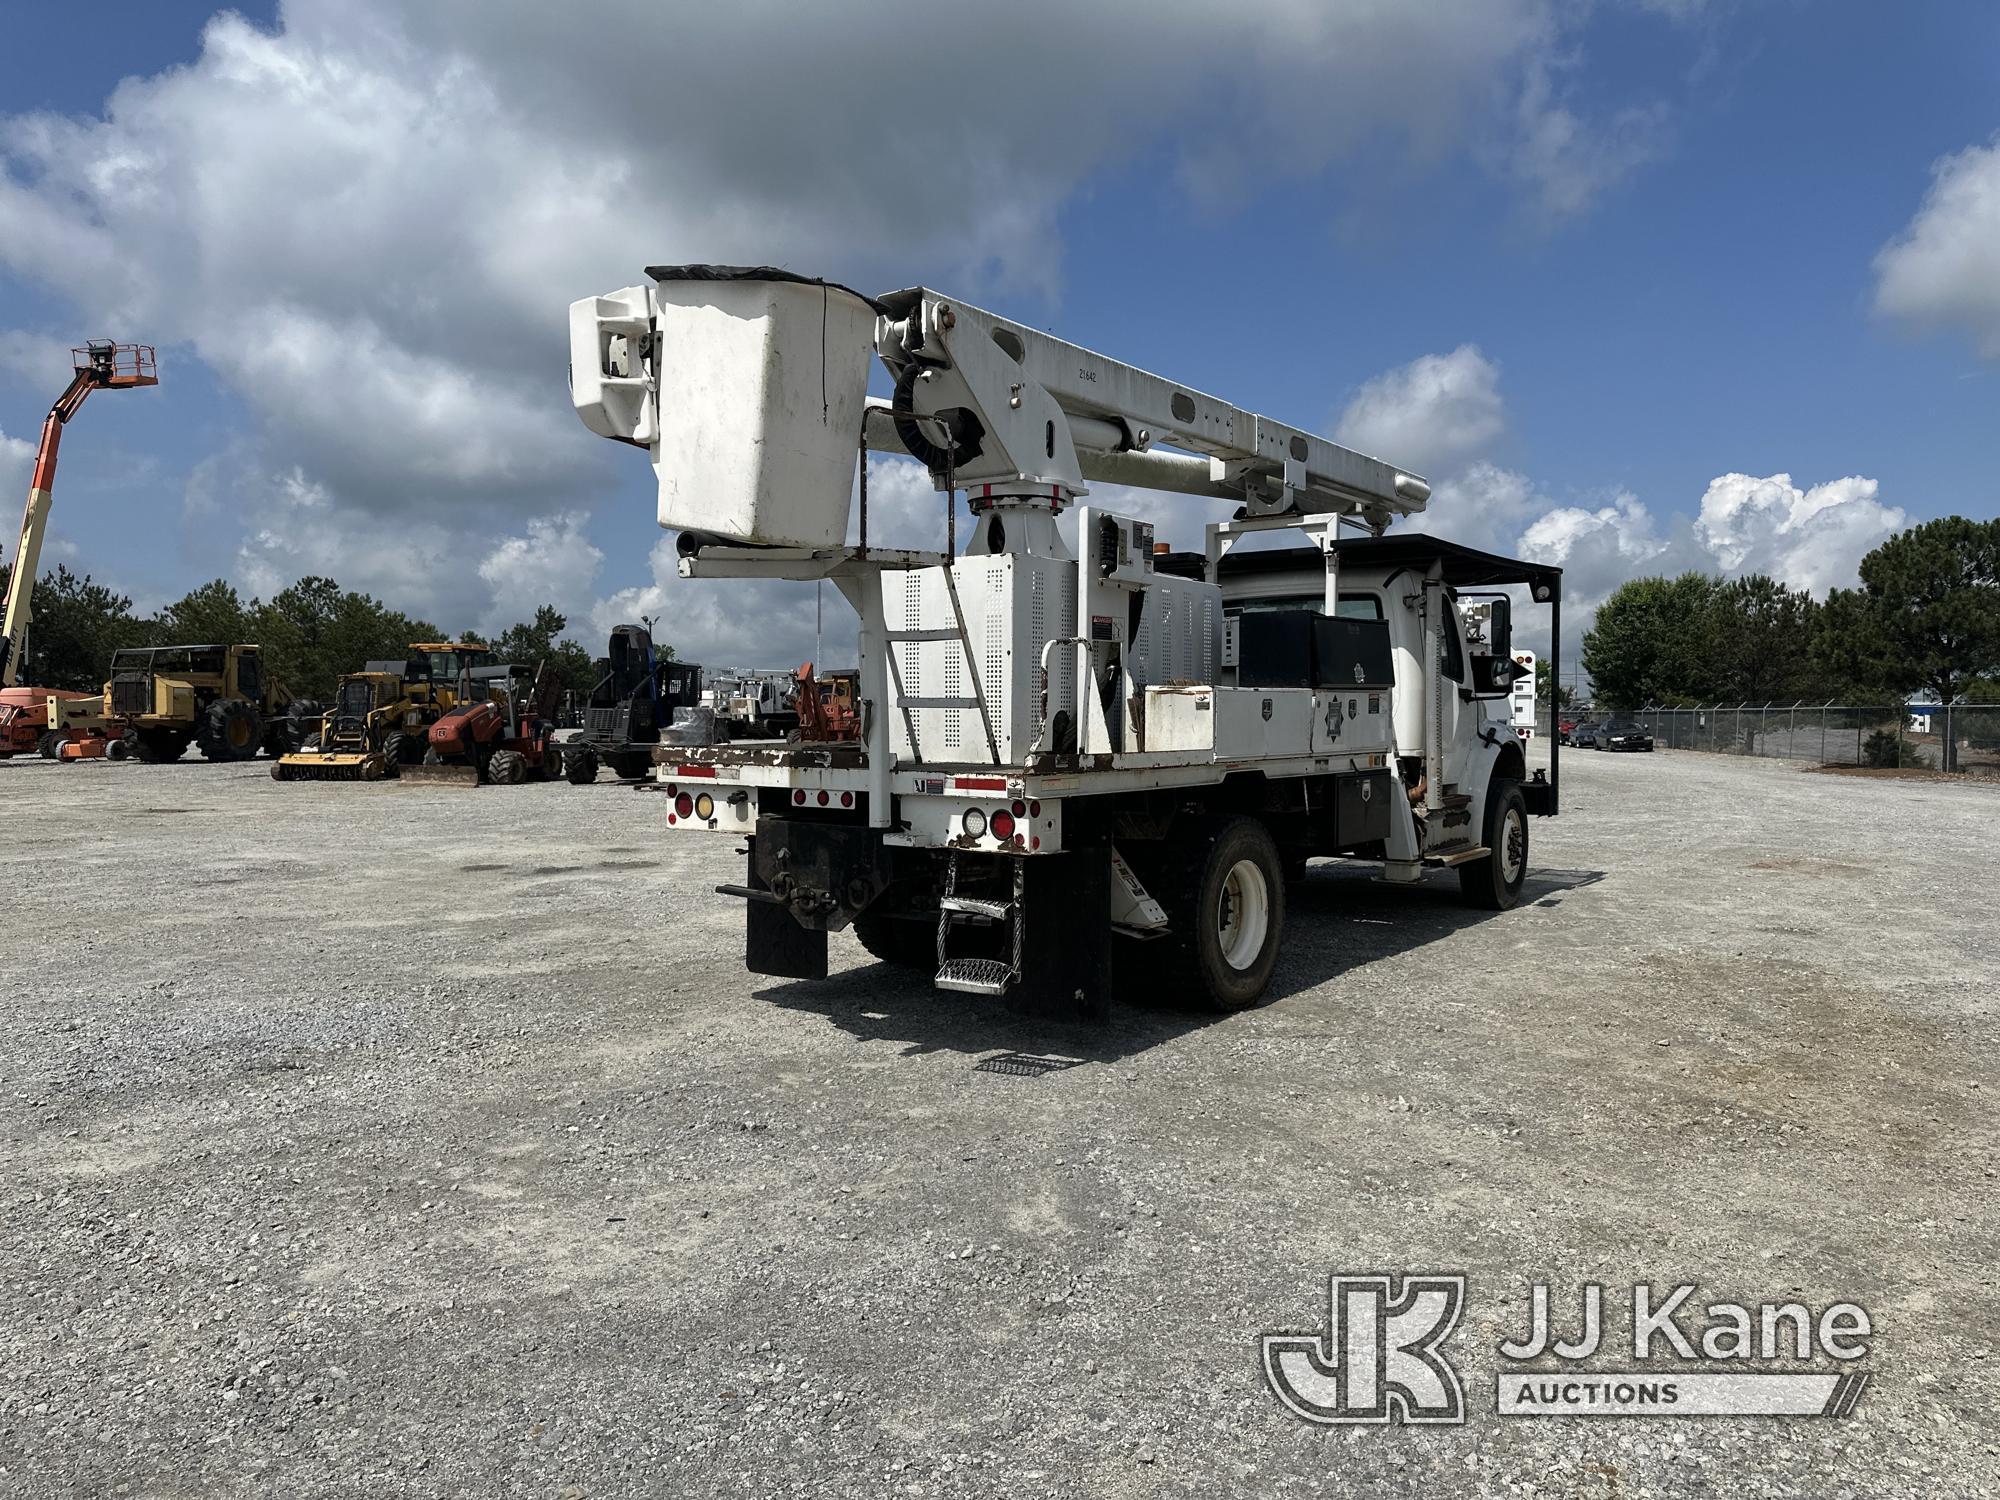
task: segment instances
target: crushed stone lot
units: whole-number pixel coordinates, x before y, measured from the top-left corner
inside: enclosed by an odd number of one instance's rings
[[[666,834],[662,802],[622,788],[274,784],[265,766],[0,763],[7,920],[2,924],[0,1476],[15,1496],[1148,1496],[1152,1495],[1953,1496],[2000,1493],[1996,1273],[2000,790],[1806,775],[1790,764],[1664,752],[1563,757],[1564,816],[1539,823],[1524,905],[1497,917],[1464,909],[1448,874],[1407,891],[1322,863],[1297,892],[1270,1004],[1233,1017],[1122,1007],[1104,1029],[1048,1026],[871,961],[849,934],[833,939],[834,978],[806,986],[744,974],[733,838]],[[1523,1331],[1528,1284],[1546,1280],[1565,1331],[1586,1280],[1606,1284],[1606,1370],[1634,1366],[1613,1306],[1638,1282],[1698,1281],[1705,1301],[1858,1301],[1874,1316],[1869,1389],[1850,1418],[1522,1419],[1494,1415],[1495,1342]],[[1460,1427],[1316,1427],[1286,1412],[1263,1385],[1258,1334],[1323,1327],[1330,1271],[1464,1271],[1467,1311],[1447,1350],[1464,1373],[1469,1417]]]

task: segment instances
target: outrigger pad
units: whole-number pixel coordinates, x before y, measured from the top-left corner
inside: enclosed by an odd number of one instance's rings
[[[1025,861],[1025,929],[1021,974],[1009,998],[1026,1014],[1049,1019],[1101,1022],[1109,1018],[1112,991],[1111,866],[1108,846],[1030,858]]]

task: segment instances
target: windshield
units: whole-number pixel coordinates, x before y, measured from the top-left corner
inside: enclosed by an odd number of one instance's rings
[[[374,708],[374,686],[370,681],[357,679],[343,683],[340,687],[337,702],[337,714],[342,717],[364,717]]]

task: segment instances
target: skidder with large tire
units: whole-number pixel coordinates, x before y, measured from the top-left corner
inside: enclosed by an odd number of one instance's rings
[[[193,743],[207,761],[230,762],[252,759],[261,751],[276,759],[295,747],[314,719],[316,707],[298,699],[266,672],[260,647],[253,643],[132,648],[115,652],[102,698],[63,703],[53,710],[52,729],[65,741],[56,757],[62,760],[134,758],[151,763],[176,762]]]

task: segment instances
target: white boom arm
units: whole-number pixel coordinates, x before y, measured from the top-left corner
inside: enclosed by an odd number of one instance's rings
[[[1422,510],[1430,488],[1421,478],[1317,436],[926,289],[916,288],[883,297],[876,349],[898,381],[891,411],[871,407],[866,428],[869,447],[913,452],[962,486],[986,485],[996,494],[1055,487],[1072,496],[1093,479],[1238,501],[1250,516],[1329,514],[1347,516],[1379,532],[1396,516]]]

